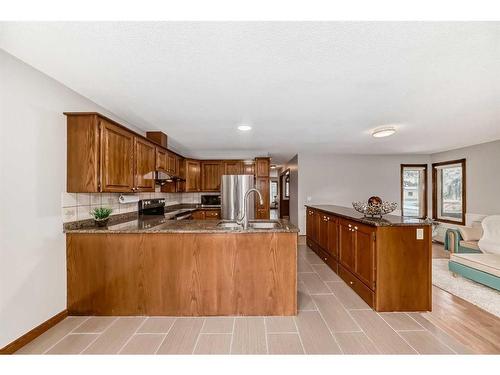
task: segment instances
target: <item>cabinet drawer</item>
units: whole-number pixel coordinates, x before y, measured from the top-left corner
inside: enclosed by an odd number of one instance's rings
[[[338,268],[338,274],[346,283],[350,287],[371,307],[374,307],[375,293],[358,279],[351,273],[344,268],[343,266],[339,265]]]
[[[217,210],[208,210],[206,211],[205,212],[205,219],[219,219],[220,217],[220,212]]]

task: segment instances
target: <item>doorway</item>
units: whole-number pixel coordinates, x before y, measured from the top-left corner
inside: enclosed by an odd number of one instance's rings
[[[290,169],[286,169],[280,174],[279,181],[279,217],[282,219],[289,219],[289,209],[290,187]]]

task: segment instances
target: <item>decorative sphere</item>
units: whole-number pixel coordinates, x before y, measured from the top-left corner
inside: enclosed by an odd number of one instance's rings
[[[368,199],[368,205],[372,205],[376,204],[380,205],[382,204],[382,200],[380,197],[376,196],[373,196]]]

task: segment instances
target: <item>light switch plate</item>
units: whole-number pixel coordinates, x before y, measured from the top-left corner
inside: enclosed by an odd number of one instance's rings
[[[421,228],[417,228],[416,231],[416,239],[419,240],[423,240],[424,238],[424,230]]]

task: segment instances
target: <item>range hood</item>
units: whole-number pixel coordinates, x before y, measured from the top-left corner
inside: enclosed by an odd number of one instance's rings
[[[162,185],[163,185],[168,182],[173,182],[175,179],[176,178],[172,176],[163,171],[155,171],[154,174],[154,179],[157,184]]]

